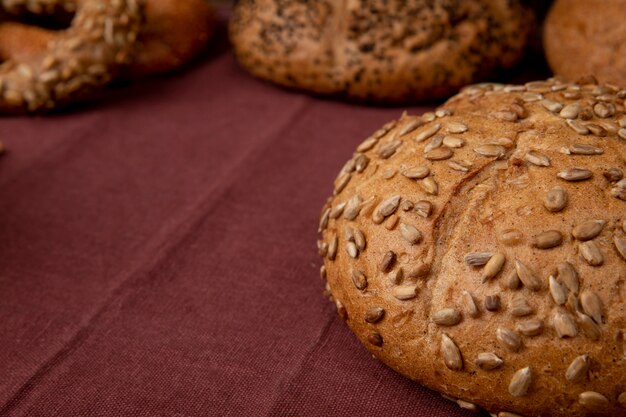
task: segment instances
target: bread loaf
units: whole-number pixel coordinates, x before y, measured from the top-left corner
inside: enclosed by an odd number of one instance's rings
[[[554,73],[574,81],[588,74],[592,74],[602,82],[611,83],[618,85],[626,85],[626,12],[626,0],[588,0],[584,1],[570,0],[557,0],[551,8],[544,26],[544,43],[547,59]]]
[[[434,1],[414,0],[336,0],[305,1],[299,0],[241,0],[236,4],[230,24],[230,34],[236,55],[241,65],[257,77],[288,87],[306,90],[320,94],[331,94],[356,99],[394,102],[416,100],[430,100],[455,93],[460,87],[495,74],[498,69],[512,67],[521,56],[531,28],[531,13],[516,0],[438,0]]]
[[[320,272],[341,316],[361,341],[376,357],[400,373],[472,408],[479,406],[499,416],[626,416],[626,141],[625,90],[609,86],[569,84],[552,79],[520,85],[485,84],[468,87],[437,110],[417,117],[405,115],[387,124],[362,142],[336,178],[333,195],[322,210],[318,248],[325,261]]]

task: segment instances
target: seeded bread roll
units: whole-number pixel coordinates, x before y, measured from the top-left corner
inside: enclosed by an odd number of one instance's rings
[[[416,117],[403,115],[399,120],[390,122],[360,144],[335,181],[334,193],[322,210],[318,248],[325,261],[320,272],[341,316],[361,341],[376,357],[405,376],[453,398],[466,408],[482,407],[501,417],[517,415],[536,416],[626,416],[626,178],[626,117],[624,111],[625,90],[602,85],[578,85],[549,80],[519,86],[487,84],[468,87],[435,112]]]
[[[240,64],[257,77],[285,86],[323,94],[332,94],[357,99],[397,102],[411,100],[430,100],[452,94],[460,87],[492,75],[500,68],[510,68],[518,61],[526,43],[531,25],[530,12],[516,0],[471,0],[465,1],[443,0],[428,1],[420,0],[344,0],[340,1],[264,0],[240,0],[235,8],[230,24],[230,35]]]
[[[544,43],[547,59],[554,72],[573,81],[588,74],[594,74],[601,82],[612,83],[618,85],[626,85],[626,12],[626,0],[588,0],[584,1],[570,0],[558,0],[554,4],[547,17],[544,28]]]

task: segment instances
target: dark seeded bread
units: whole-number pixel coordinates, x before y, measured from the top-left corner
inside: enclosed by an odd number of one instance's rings
[[[594,74],[601,82],[612,83],[618,85],[626,85],[626,0],[588,0],[584,1],[572,0],[558,0],[554,4],[547,17],[544,28],[544,44],[548,61],[554,72],[573,81],[588,74]]]
[[[230,25],[230,34],[239,63],[255,76],[285,86],[323,94],[333,94],[356,99],[387,101],[428,100],[453,94],[462,86],[492,75],[499,69],[512,67],[521,56],[531,28],[529,11],[516,0],[438,0],[434,1],[330,0],[311,1],[277,0],[240,0],[235,8]]]
[[[388,124],[365,140],[341,171],[335,182],[334,195],[323,208],[318,246],[324,261],[321,273],[344,321],[375,356],[402,374],[459,401],[465,408],[482,407],[499,416],[611,416],[626,416],[626,118],[624,110],[626,91],[601,85],[577,85],[551,80],[518,86],[487,84],[468,87],[435,112],[416,117],[406,115]]]

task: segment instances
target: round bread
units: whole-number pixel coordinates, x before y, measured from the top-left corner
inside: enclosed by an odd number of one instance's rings
[[[499,69],[512,67],[521,56],[531,27],[530,12],[516,0],[470,0],[466,1],[440,0],[433,1],[415,0],[402,1],[362,0],[324,0],[312,2],[288,0],[241,0],[236,4],[230,24],[230,34],[236,55],[241,65],[257,77],[285,86],[323,94],[332,94],[356,99],[398,102],[413,100],[428,100],[453,94],[462,86],[492,75]]]
[[[82,0],[77,5],[70,1],[58,0],[1,0],[0,5],[3,9],[16,13],[53,14],[60,9],[69,10],[76,6],[76,11],[70,27],[55,34],[54,38],[45,42],[26,42],[25,53],[17,56],[10,56],[5,48],[0,47],[3,62],[0,68],[0,113],[18,113],[43,111],[67,104],[83,97],[111,81],[121,65],[127,63],[141,24],[142,14],[140,6],[136,0],[116,0],[112,1]],[[21,35],[28,33],[22,30],[12,34],[7,40],[7,49],[25,42]]]
[[[192,60],[205,50],[208,41],[216,28],[216,16],[213,9],[207,0],[146,0],[145,9],[145,21],[143,25],[136,45],[132,63],[123,69],[121,77],[125,79],[139,79],[149,76],[173,71],[183,66]]]
[[[451,398],[468,408],[482,407],[499,416],[626,416],[626,118],[624,110],[626,91],[603,85],[568,84],[552,79],[519,86],[486,84],[468,87],[435,112],[416,117],[405,115],[383,127],[360,144],[335,181],[334,193],[321,212],[319,251],[324,260],[321,272],[340,315],[370,352],[396,371]]]
[[[555,73],[572,81],[591,73],[602,82],[626,86],[626,24],[626,0],[589,0],[585,1],[569,0],[557,0],[550,11],[544,25],[544,43],[547,59],[551,68]]]

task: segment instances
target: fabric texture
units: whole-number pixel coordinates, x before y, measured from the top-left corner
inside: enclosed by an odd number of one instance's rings
[[[208,55],[190,69],[170,77],[114,88],[93,104],[54,116],[1,118],[2,140],[10,151],[0,161],[0,393],[0,416],[166,416],[359,415],[470,416],[455,404],[391,371],[368,354],[337,316],[334,305],[323,298],[316,244],[319,212],[331,189],[333,180],[358,143],[388,120],[399,117],[403,109],[366,106],[307,96],[255,80],[237,67],[222,30]],[[433,107],[411,107],[409,113],[418,114]]]

